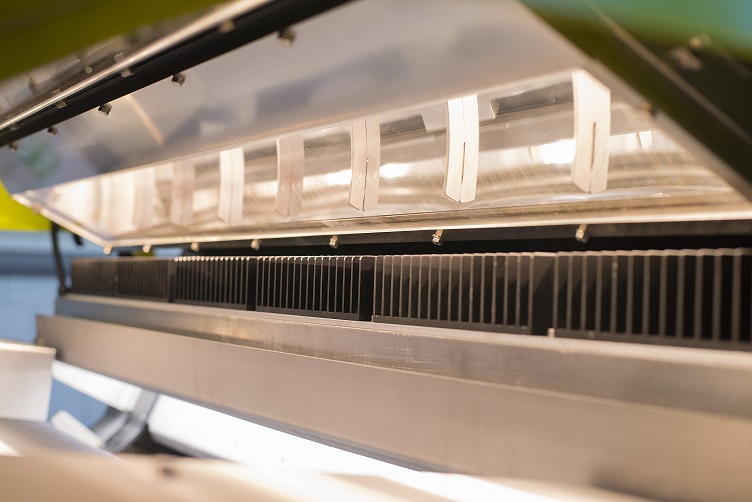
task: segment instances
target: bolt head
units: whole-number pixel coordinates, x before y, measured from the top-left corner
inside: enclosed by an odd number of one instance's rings
[[[102,105],[98,108],[99,113],[106,116],[109,115],[112,110],[112,106],[107,103]]]
[[[437,230],[432,236],[431,241],[434,245],[441,246],[443,243],[444,238],[443,237],[443,230]]]
[[[587,243],[589,239],[590,236],[585,225],[581,225],[583,226],[578,227],[575,233],[575,239],[579,242],[583,243]]]
[[[288,27],[280,30],[278,34],[278,38],[281,43],[286,46],[290,46],[294,41],[296,36],[295,31]]]
[[[184,75],[180,73],[179,73],[172,76],[171,81],[176,87],[180,87],[184,84],[186,79]]]

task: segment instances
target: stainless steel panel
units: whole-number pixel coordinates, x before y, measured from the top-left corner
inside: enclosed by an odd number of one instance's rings
[[[428,374],[549,391],[569,393],[650,405],[659,405],[752,419],[752,403],[747,390],[752,387],[752,354],[658,346],[637,346],[632,344],[516,335],[327,319],[138,301],[68,295],[57,300],[56,314],[107,322],[274,351]]]
[[[55,349],[0,340],[0,418],[14,420],[45,421],[47,418],[52,381],[51,372],[51,366],[55,356]]]
[[[104,451],[90,447],[56,430],[48,423],[0,419],[0,459],[6,456],[22,456],[49,455],[53,453],[70,452],[97,454],[95,458],[100,462],[103,455],[107,455]],[[3,498],[5,501],[7,483],[3,482]]]
[[[63,361],[235,413],[310,438],[346,445],[350,448],[470,473],[516,476],[581,483],[668,500],[747,500],[752,494],[752,479],[746,474],[752,459],[748,438],[752,436],[752,419],[645,404],[464,378],[304,356],[88,320],[58,317],[39,317],[39,336],[59,350]],[[458,359],[451,365],[458,370],[475,366],[475,361]],[[599,378],[585,367],[572,373],[588,372],[588,379]],[[715,365],[701,366],[703,373],[712,372]]]
[[[638,502],[644,499],[587,487],[509,479],[487,478],[414,472],[400,472],[379,476],[364,476],[298,471],[286,469],[260,469],[219,461],[140,455],[124,455],[119,458],[106,459],[82,455],[56,455],[21,458],[0,458],[0,481],[3,487],[3,502],[25,502],[31,500],[54,500],[60,502],[98,502],[104,500],[115,500],[121,502],[190,502],[212,500],[227,502],[245,502],[249,500],[262,500],[266,502],[291,502],[304,500],[311,502],[352,501],[429,502],[492,501],[539,502],[555,500],[566,502],[598,501],[609,502]]]

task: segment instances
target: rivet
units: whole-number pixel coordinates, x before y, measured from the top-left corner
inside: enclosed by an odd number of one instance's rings
[[[98,108],[99,113],[106,116],[109,115],[112,110],[112,106],[108,103],[105,103]]]
[[[110,255],[112,251],[112,247],[111,246],[107,246],[103,248],[103,253],[106,255]]]
[[[334,249],[336,249],[340,246],[339,237],[336,235],[332,236],[331,235],[329,242],[329,246]]]
[[[190,247],[191,251],[196,252],[198,252],[200,248],[199,243],[197,242],[192,242],[190,245]]]
[[[152,245],[150,244],[144,244],[142,247],[142,252],[144,253],[148,253],[151,251]]]
[[[251,242],[250,247],[254,250],[258,251],[260,249],[261,245],[261,240],[257,239],[253,239]]]

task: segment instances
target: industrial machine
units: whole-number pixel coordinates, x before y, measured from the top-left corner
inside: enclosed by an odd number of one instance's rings
[[[115,38],[1,83],[0,178],[15,199],[54,222],[53,240],[61,227],[102,247],[102,258],[75,260],[68,272],[57,254],[60,288],[55,315],[38,317],[37,342],[56,351],[55,376],[96,394],[113,408],[93,432],[100,450],[124,451],[146,434],[154,444],[184,454],[221,456],[197,440],[216,424],[203,429],[194,406],[413,469],[505,478],[510,487],[524,480],[601,491],[594,498],[629,496],[671,500],[749,500],[752,495],[752,245],[752,140],[749,32],[732,20],[742,18],[743,2],[722,2],[723,30],[710,23],[711,12],[683,5],[672,13],[642,2],[515,0],[367,0],[349,1],[237,0]],[[581,498],[572,491],[548,492],[535,484],[538,496]],[[383,491],[381,495],[416,499],[419,494]],[[155,251],[178,248],[177,254],[155,256]]]

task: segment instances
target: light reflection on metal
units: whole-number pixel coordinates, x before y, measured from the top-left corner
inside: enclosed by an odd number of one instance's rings
[[[277,176],[278,182],[275,209],[278,213],[284,216],[294,216],[300,212],[302,204],[303,180],[304,174],[305,152],[303,136],[299,135],[277,139]]]
[[[447,138],[446,173],[444,186],[446,196],[457,202],[468,202],[475,199],[476,191],[479,150],[479,122],[478,101],[477,94],[449,100],[447,104]]]
[[[375,208],[378,202],[379,175],[381,146],[379,121],[375,118],[351,123],[351,131],[352,151],[351,155],[352,173],[350,184],[349,202],[351,206],[363,211]]]
[[[609,88],[597,80],[590,74],[584,71],[575,71],[572,77],[574,104],[574,123],[575,153],[572,169],[572,179],[574,184],[583,191],[591,193],[604,192],[607,187],[607,182],[609,158],[609,142],[611,126],[611,100]]]

